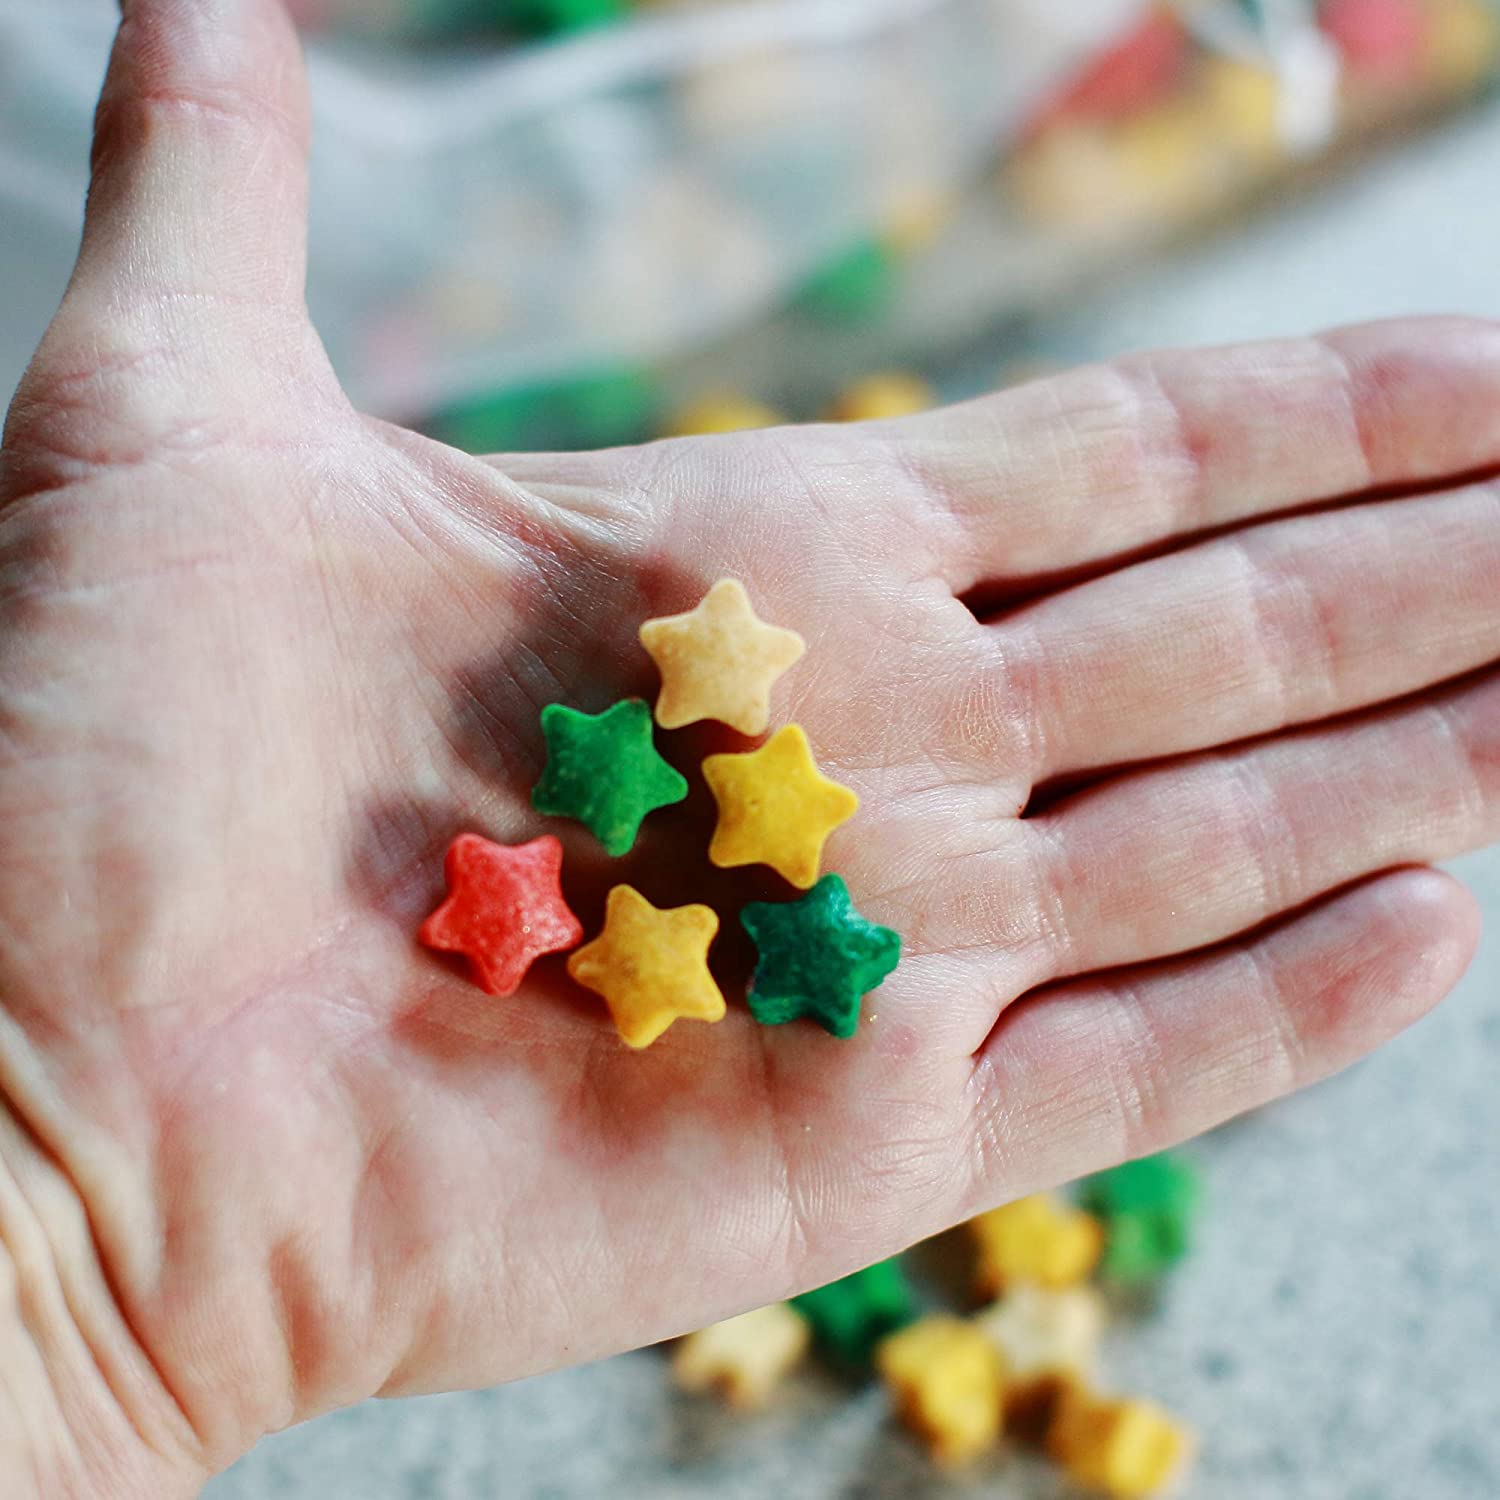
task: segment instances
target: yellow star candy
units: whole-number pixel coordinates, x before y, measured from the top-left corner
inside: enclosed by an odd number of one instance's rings
[[[1054,1290],[1083,1281],[1097,1264],[1103,1245],[1103,1230],[1096,1219],[1063,1203],[1053,1195],[1044,1193],[1024,1198],[976,1217],[969,1225],[980,1251],[976,1279],[980,1296],[992,1297],[1016,1282],[1031,1282]]]
[[[799,889],[810,889],[818,879],[823,848],[830,833],[858,811],[858,796],[821,774],[813,759],[805,732],[797,725],[787,725],[753,753],[711,755],[703,761],[703,773],[720,811],[709,853],[710,861],[722,868],[766,863]]]
[[[811,1336],[809,1323],[787,1303],[777,1303],[733,1317],[687,1336],[677,1347],[671,1368],[679,1388],[694,1393],[716,1389],[737,1409],[750,1410],[765,1405],[781,1381],[806,1353]]]
[[[876,1361],[903,1421],[927,1442],[934,1458],[944,1465],[957,1465],[973,1459],[996,1443],[1003,1424],[1005,1385],[1002,1358],[986,1335],[963,1319],[931,1315],[888,1337],[877,1349]]]
[[[1193,1447],[1191,1435],[1161,1408],[1143,1400],[1102,1398],[1074,1388],[1065,1391],[1047,1436],[1047,1450],[1079,1484],[1119,1500],[1145,1500],[1173,1483],[1189,1459]]]
[[[718,918],[710,908],[698,904],[659,910],[630,886],[618,885],[609,893],[604,930],[597,939],[574,952],[567,964],[569,974],[578,983],[602,996],[625,1043],[636,1050],[649,1046],[679,1017],[719,1022],[726,1013],[726,1003],[707,966],[707,951],[718,929]]]
[[[660,727],[674,729],[705,719],[717,720],[751,737],[764,733],[769,723],[769,696],[773,682],[803,654],[806,645],[797,633],[768,625],[757,619],[743,585],[732,578],[718,581],[692,612],[646,621],[639,629],[641,643],[657,664],[663,681],[655,712]]]

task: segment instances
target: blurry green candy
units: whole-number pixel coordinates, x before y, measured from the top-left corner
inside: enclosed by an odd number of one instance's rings
[[[622,368],[567,380],[509,388],[457,403],[438,414],[430,426],[434,436],[473,453],[599,448],[638,441],[651,431],[660,403],[655,381],[648,372]]]
[[[1155,1278],[1180,1261],[1190,1247],[1192,1221],[1199,1202],[1201,1186],[1197,1171],[1184,1159],[1167,1152],[1133,1161],[1085,1179],[1078,1192],[1082,1206],[1101,1220],[1105,1229],[1105,1244],[1099,1272],[1106,1277],[1120,1282],[1138,1282]]]
[[[892,1258],[792,1299],[792,1305],[806,1318],[819,1345],[841,1364],[855,1368],[868,1364],[879,1340],[912,1322],[917,1316],[916,1300],[898,1260]]]
[[[499,9],[507,24],[530,35],[548,36],[608,23],[622,17],[629,8],[629,0],[501,0]]]
[[[808,279],[797,299],[798,309],[821,322],[843,325],[856,324],[879,317],[891,306],[896,294],[896,259],[878,239],[870,238],[823,266]]]

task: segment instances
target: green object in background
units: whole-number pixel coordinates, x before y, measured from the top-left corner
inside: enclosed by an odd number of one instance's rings
[[[655,379],[646,371],[621,368],[567,380],[509,388],[457,403],[437,415],[429,425],[433,436],[472,453],[584,449],[606,447],[638,441],[649,435],[661,403]]]
[[[892,252],[877,239],[871,238],[826,264],[805,283],[795,302],[799,310],[822,322],[841,325],[859,324],[879,317],[890,307],[897,293],[897,262]]]
[[[654,378],[645,371],[622,369],[603,372],[574,381],[561,393],[566,420],[578,437],[574,446],[590,448],[608,447],[638,441],[648,434],[655,422],[660,408],[660,395]]]
[[[1081,1205],[1101,1220],[1105,1229],[1105,1245],[1099,1268],[1102,1276],[1120,1282],[1140,1282],[1156,1278],[1183,1258],[1190,1245],[1192,1220],[1200,1200],[1201,1184],[1196,1170],[1183,1158],[1166,1152],[1127,1163],[1083,1180],[1079,1194]]]
[[[918,1314],[916,1300],[898,1259],[890,1259],[792,1299],[792,1306],[806,1318],[819,1345],[843,1365],[853,1368],[867,1366],[880,1340],[915,1320]]]
[[[506,23],[531,36],[551,36],[609,23],[622,17],[630,9],[630,0],[502,0],[499,9]]]
[[[530,447],[546,447],[547,443],[531,441],[530,434],[538,430],[544,416],[538,392],[525,388],[495,393],[456,404],[439,414],[430,425],[433,436],[470,453],[483,453],[524,450]]]

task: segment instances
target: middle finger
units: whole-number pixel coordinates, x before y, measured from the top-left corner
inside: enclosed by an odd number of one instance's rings
[[[1258,526],[1131,567],[1049,597],[990,627],[1000,675],[1033,724],[1031,779],[1037,781],[1207,748],[1378,703],[1481,667],[1500,656],[1500,487],[1492,481],[1434,496],[1380,502]]]

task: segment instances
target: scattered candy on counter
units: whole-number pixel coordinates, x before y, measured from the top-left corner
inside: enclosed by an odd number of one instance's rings
[[[946,1467],[970,1464],[1008,1443],[1041,1449],[1054,1459],[1077,1486],[1116,1500],[1140,1500],[1163,1493],[1184,1473],[1194,1444],[1186,1428],[1152,1402],[1100,1393],[1095,1382],[1109,1303],[1099,1288],[1082,1283],[1099,1260],[1100,1223],[1052,1194],[1038,1194],[969,1222],[982,1291],[1004,1282],[1004,1296],[968,1317],[925,1310],[896,1257],[766,1310],[766,1331],[736,1319],[684,1340],[673,1363],[679,1386],[690,1392],[718,1388],[737,1405],[732,1381],[742,1359],[754,1369],[753,1405],[763,1404],[801,1356],[801,1348],[783,1325],[788,1308],[807,1322],[816,1345],[841,1371],[876,1373],[889,1393],[894,1415],[926,1444],[935,1462]],[[1196,1176],[1183,1158],[1165,1153],[1096,1175],[1078,1185],[1079,1194],[1115,1212],[1158,1212],[1168,1202],[1184,1216],[1196,1201]]]
[[[1054,1289],[1072,1286],[1087,1279],[1099,1261],[1105,1235],[1097,1218],[1066,1205],[1053,1194],[1036,1194],[978,1216],[969,1226],[977,1244],[976,1289],[981,1298],[993,1298],[1017,1283],[1028,1282]]]
[[[724,869],[763,863],[775,870],[792,885],[807,891],[818,879],[824,845],[833,831],[856,813],[860,803],[855,793],[824,776],[815,764],[805,732],[796,724],[784,726],[756,751],[713,755],[703,761],[702,772],[718,807],[718,818],[709,851],[711,863]]]
[[[972,1322],[945,1314],[922,1318],[884,1340],[876,1350],[876,1362],[901,1420],[925,1441],[934,1460],[946,1466],[968,1463],[998,1443],[1004,1420],[1006,1375],[1000,1354],[992,1341]]]
[[[746,995],[752,1018],[768,1026],[809,1018],[837,1038],[853,1036],[864,996],[879,987],[900,962],[900,936],[861,917],[838,875],[819,876],[826,838],[858,809],[858,797],[819,772],[801,726],[787,725],[753,751],[706,756],[701,771],[719,807],[708,859],[720,867],[764,863],[805,893],[799,900],[751,903],[739,916],[759,955]],[[419,929],[421,943],[468,955],[477,983],[494,995],[512,995],[536,957],[577,947],[583,933],[561,893],[562,845],[549,835],[510,849],[464,833],[447,850],[448,897]],[[680,1017],[716,1022],[726,1014],[726,1001],[707,964],[720,918],[705,904],[659,909],[627,883],[609,891],[603,932],[567,960],[569,977],[602,997],[626,1046],[637,1050],[651,1045]],[[691,611],[644,622],[638,636],[661,674],[654,722],[667,730],[711,719],[753,737],[769,728],[771,686],[806,650],[801,636],[758,619],[741,582],[724,578]],[[540,712],[547,759],[531,798],[534,811],[583,823],[611,858],[630,852],[647,815],[686,799],[689,784],[656,748],[652,708],[629,697],[594,716],[554,702]]]
[[[784,1302],[763,1307],[712,1325],[679,1341],[673,1354],[672,1371],[679,1388],[692,1393],[717,1392],[734,1408],[749,1411],[765,1406],[785,1377],[801,1362],[812,1340],[809,1321]]]
[[[444,863],[448,897],[423,923],[418,939],[431,948],[460,953],[468,958],[480,988],[501,998],[512,995],[537,957],[574,948],[584,935],[580,923],[564,901],[560,881],[563,850],[555,836],[545,835],[519,846],[503,847],[474,834],[461,834],[450,843]]]
[[[602,996],[626,1045],[636,1050],[649,1046],[679,1017],[717,1023],[726,1013],[726,1002],[708,968],[707,953],[720,924],[716,913],[705,905],[690,905],[667,910],[658,909],[627,884],[610,890],[604,929],[600,937],[573,953],[567,963],[568,974],[578,983]]]

